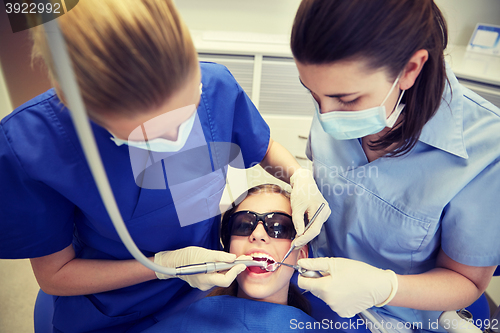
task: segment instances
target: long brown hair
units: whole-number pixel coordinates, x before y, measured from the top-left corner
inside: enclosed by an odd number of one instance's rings
[[[376,150],[383,150],[395,143],[388,156],[399,156],[408,153],[416,144],[424,125],[433,117],[440,105],[447,78],[443,53],[448,43],[447,29],[445,19],[433,0],[303,0],[296,15],[292,31],[291,46],[295,59],[301,63],[319,65],[332,63],[339,60],[360,59],[367,61],[370,68],[375,69],[383,68],[388,70],[392,81],[401,73],[414,53],[421,49],[428,50],[429,57],[413,86],[405,92],[403,101],[406,105],[401,126],[396,126],[378,140],[371,142],[370,147]]]
[[[295,285],[290,283],[289,285],[288,294],[287,305],[295,307],[310,315],[311,313],[311,307],[309,301],[306,299]],[[228,226],[229,219],[239,207],[234,204],[232,208],[225,212],[221,220],[220,237],[222,246],[224,251],[229,252],[231,235]],[[262,184],[249,189],[245,195],[257,195],[263,193],[274,193],[281,194],[290,201],[290,193],[279,186],[274,184]],[[217,287],[206,297],[226,295],[237,297],[238,284],[235,279],[230,286],[226,288]],[[241,203],[243,198],[239,197],[236,201]]]

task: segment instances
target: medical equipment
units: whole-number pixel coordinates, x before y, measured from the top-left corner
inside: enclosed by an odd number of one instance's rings
[[[265,268],[267,263],[262,261],[244,260],[236,260],[232,263],[222,262],[211,262],[196,264],[181,266],[175,268],[175,276],[209,273],[220,271],[228,270],[237,265],[242,264],[248,267],[252,267],[250,266]]]
[[[385,103],[400,80],[401,75],[400,73],[380,106],[375,107],[354,112],[350,111],[340,111],[321,113],[320,106],[314,97],[313,101],[318,119],[326,133],[338,140],[348,140],[360,138],[373,134],[378,133],[386,127],[392,128],[396,122],[399,116],[404,108],[405,104],[400,104],[402,98],[404,94],[404,90],[400,93],[398,102],[387,119]]]
[[[304,277],[313,278],[318,278],[323,277],[329,275],[329,273],[325,272],[310,270],[305,269],[297,265],[292,265],[281,262],[280,265],[282,265],[293,268],[293,269],[297,270],[300,275]],[[272,270],[268,270],[267,267],[272,266],[276,265],[275,264],[271,264],[266,267],[266,270],[270,271],[274,271],[276,269]]]
[[[324,207],[325,205],[326,204],[322,203],[307,225],[303,233],[304,235],[311,226],[317,217]],[[273,270],[272,271],[276,270],[279,266],[279,265],[283,264],[284,261],[290,254],[295,248],[295,246],[293,242],[290,248],[283,258],[281,262],[272,264],[273,265],[275,265]]]

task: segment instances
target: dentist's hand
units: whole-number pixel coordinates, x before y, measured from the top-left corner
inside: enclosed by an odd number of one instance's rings
[[[301,168],[296,170],[289,180],[292,187],[291,197],[292,215],[292,219],[296,229],[298,237],[293,242],[296,247],[299,247],[306,244],[320,233],[322,225],[328,218],[331,212],[328,203],[324,198],[318,188],[310,170]],[[305,227],[304,220],[304,215],[306,212],[310,220],[323,202],[326,205],[308,230],[304,235],[300,235],[304,232]]]
[[[302,259],[298,261],[298,265],[306,269],[326,271],[331,274],[321,278],[307,278],[300,276],[298,278],[298,286],[303,289],[310,291],[329,305],[331,309],[339,314],[339,316],[349,318],[373,306],[381,307],[390,302],[396,294],[398,287],[398,281],[397,276],[393,271],[380,269],[359,261],[341,258],[315,258],[311,259]]]
[[[154,263],[167,267],[175,267],[201,263],[218,261],[227,262],[233,262],[237,255],[221,251],[210,250],[199,247],[193,246],[173,251],[164,251],[155,254]],[[204,274],[189,275],[177,276],[188,283],[193,287],[205,291],[215,286],[228,287],[239,274],[246,269],[246,265],[240,264],[233,267],[228,271],[224,273],[218,273],[216,272]],[[158,279],[168,279],[174,277],[156,272]]]

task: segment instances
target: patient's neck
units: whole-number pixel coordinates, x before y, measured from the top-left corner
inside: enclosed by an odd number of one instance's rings
[[[289,285],[286,285],[275,293],[266,297],[262,298],[259,298],[248,296],[239,286],[237,292],[237,297],[242,298],[253,300],[260,301],[268,302],[277,304],[288,305],[288,293]]]

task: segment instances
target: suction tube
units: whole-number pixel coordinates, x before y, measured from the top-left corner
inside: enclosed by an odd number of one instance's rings
[[[44,24],[46,35],[61,88],[63,92],[70,111],[71,117],[88,163],[103,202],[113,224],[119,236],[126,247],[135,259],[148,268],[154,271],[164,274],[174,276],[176,275],[176,269],[166,267],[156,264],[148,259],[138,248],[129,234],[117,205],[113,194],[94,138],[75,76],[72,67],[71,62],[64,39],[56,19],[55,19]]]

